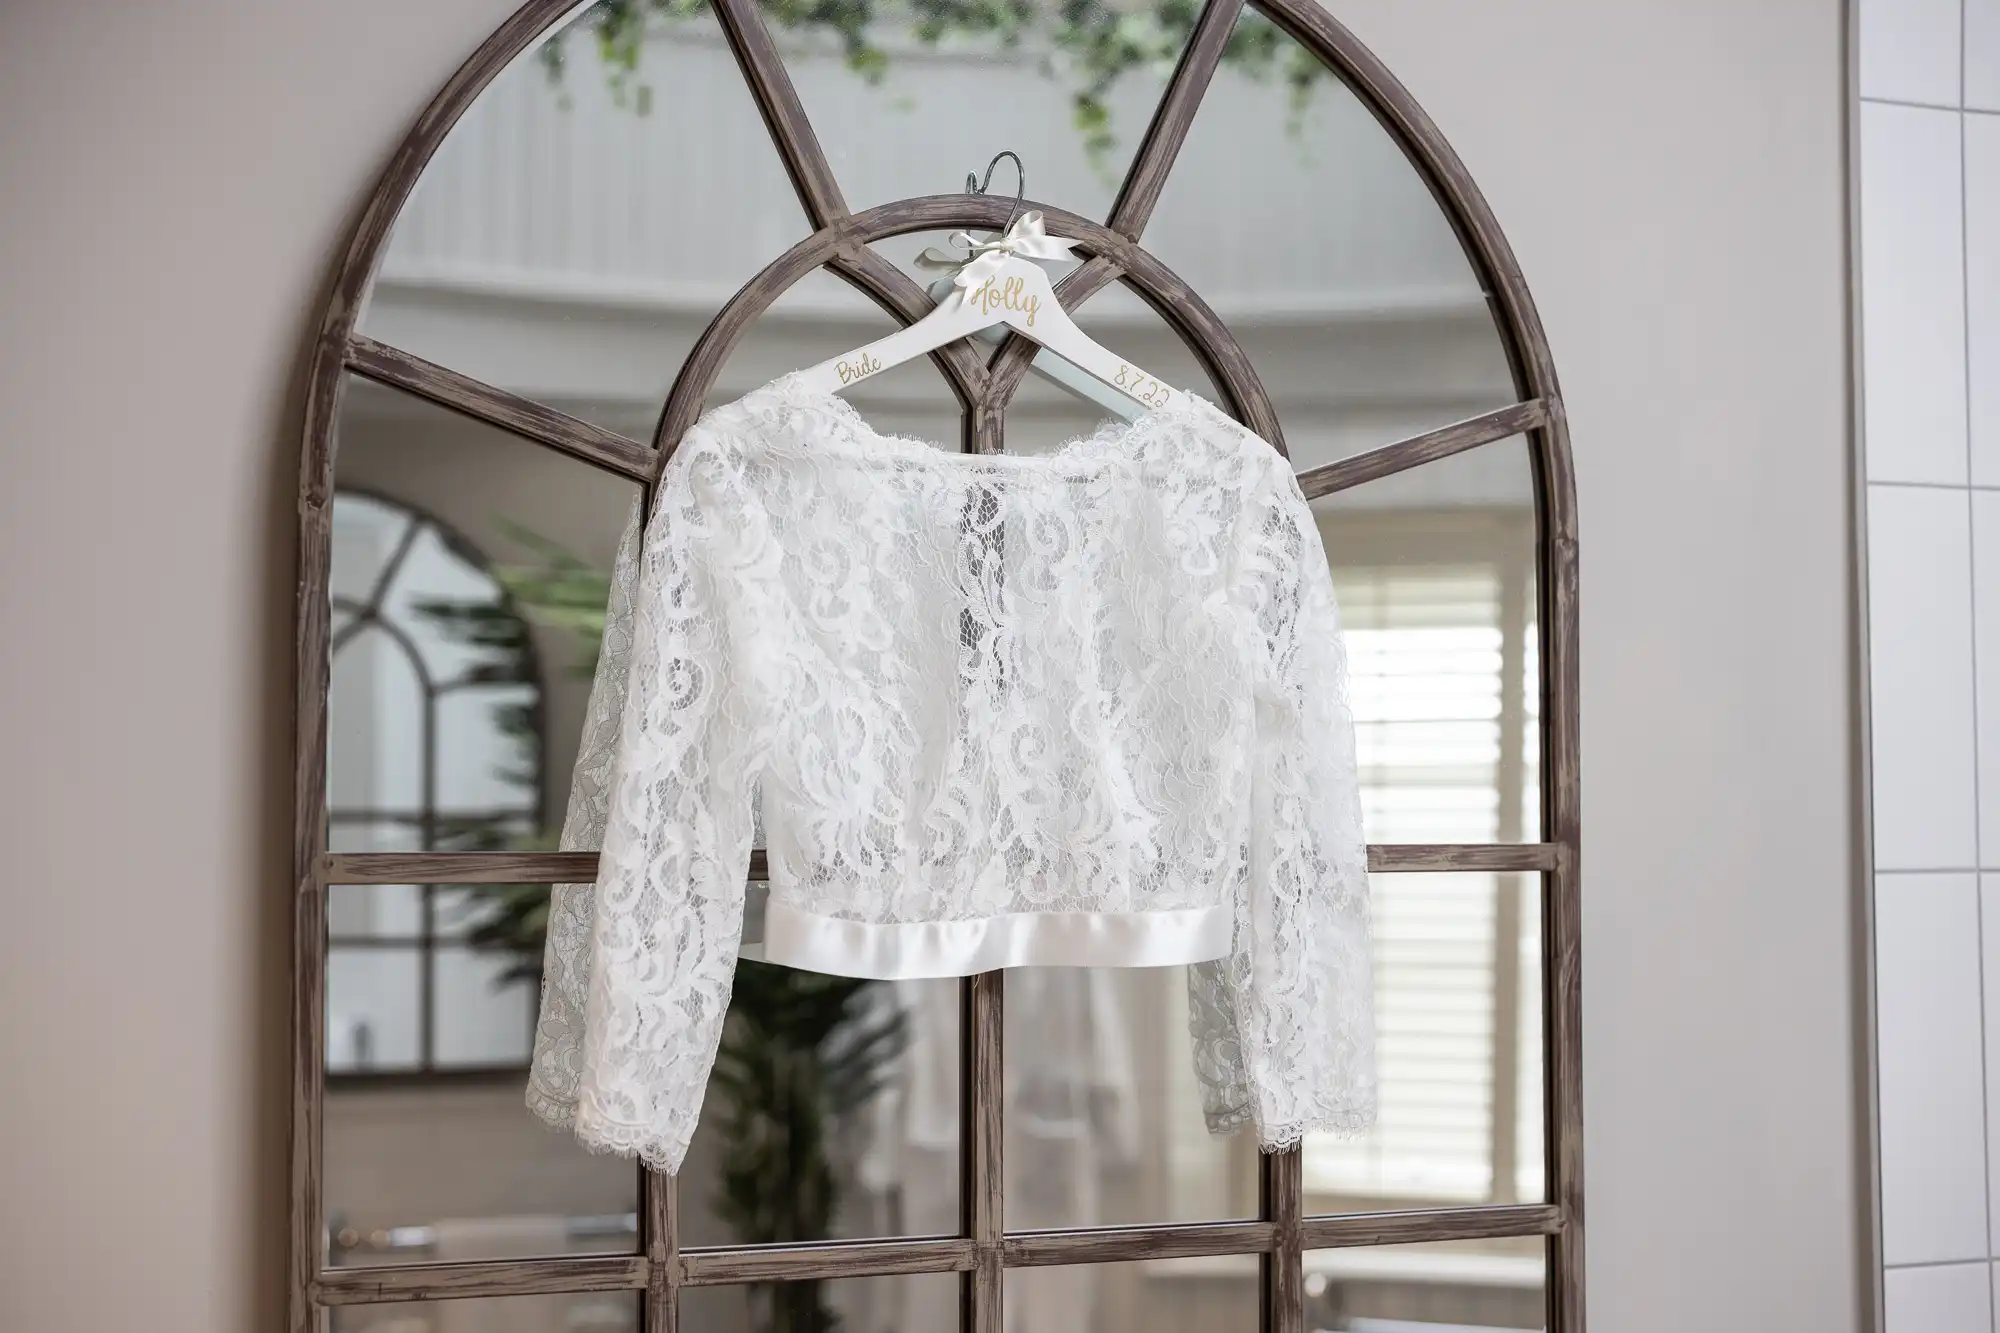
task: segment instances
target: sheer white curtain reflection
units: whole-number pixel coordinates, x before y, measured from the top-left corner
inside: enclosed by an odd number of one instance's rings
[[[1104,1175],[1136,1164],[1140,1151],[1140,1109],[1133,1047],[1115,976],[1101,969],[1039,968],[1010,971],[1005,988],[1006,1041],[1015,1055],[1008,1060],[1004,1096],[1007,1228],[1089,1226],[1099,1219]],[[961,989],[957,980],[896,982],[884,993],[904,1014],[909,1043],[896,1080],[876,1104],[856,1176],[872,1207],[900,1212],[900,1231],[911,1234],[958,1232],[960,1139],[959,1076]],[[1087,1333],[1099,1327],[1093,1269],[1044,1268],[1009,1275],[1005,1322],[1009,1333]],[[905,1333],[957,1327],[957,1281],[912,1282],[896,1279],[871,1285],[867,1310],[854,1312],[867,1333]]]

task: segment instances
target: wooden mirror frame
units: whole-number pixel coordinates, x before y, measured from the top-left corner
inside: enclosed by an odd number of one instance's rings
[[[491,81],[551,26],[579,9],[575,0],[529,0],[476,51],[424,110],[386,168],[340,264],[311,358],[300,492],[296,718],[290,1324],[295,1333],[319,1331],[332,1305],[623,1290],[641,1293],[644,1330],[673,1333],[680,1287],[943,1271],[963,1274],[965,1329],[1000,1333],[1006,1268],[1229,1254],[1260,1256],[1263,1330],[1304,1333],[1303,1252],[1308,1249],[1525,1236],[1546,1236],[1549,1333],[1582,1333],[1583,1317],[1577,566],[1574,489],[1566,421],[1547,342],[1520,270],[1489,208],[1436,127],[1378,60],[1313,0],[1258,0],[1254,8],[1321,60],[1391,133],[1447,215],[1488,294],[1518,392],[1516,404],[1300,473],[1302,490],[1314,499],[1513,435],[1527,436],[1536,485],[1544,842],[1522,844],[1370,846],[1374,872],[1506,872],[1542,874],[1546,1202],[1303,1216],[1300,1152],[1264,1155],[1257,1219],[1006,1233],[1002,1220],[1002,973],[965,981],[961,1235],[680,1250],[673,1178],[644,1173],[639,1253],[341,1269],[324,1267],[322,1139],[327,888],[330,884],[572,882],[595,877],[595,853],[328,853],[325,846],[331,508],[341,391],[349,372],[403,391],[648,486],[703,401],[730,350],[759,313],[803,275],[826,266],[904,324],[932,308],[923,290],[867,243],[916,230],[999,226],[1012,201],[957,195],[914,198],[851,214],[754,0],[712,0],[714,11],[814,230],[724,305],[681,368],[648,446],[359,335],[355,322],[401,210],[449,130]],[[1225,407],[1283,451],[1281,426],[1248,358],[1202,299],[1138,243],[1246,0],[1207,0],[1104,224],[1033,202],[1088,258],[1057,290],[1070,309],[1113,281],[1125,281],[1177,332],[1220,387]],[[933,355],[964,410],[964,449],[997,453],[1006,411],[1034,349],[1013,337],[988,367],[963,343]]]

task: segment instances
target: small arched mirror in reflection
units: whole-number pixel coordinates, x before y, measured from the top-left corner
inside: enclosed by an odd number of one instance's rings
[[[334,505],[334,570],[328,789],[329,842],[340,851],[494,850],[529,845],[543,818],[543,690],[541,670],[528,624],[482,557],[435,518],[382,496],[340,491]],[[532,1025],[533,966],[494,925],[507,911],[506,895],[437,886],[374,885],[346,887],[330,902],[327,1069],[336,1073],[426,1072],[524,1064]]]

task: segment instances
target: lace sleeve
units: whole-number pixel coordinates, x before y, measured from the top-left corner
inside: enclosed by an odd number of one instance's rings
[[[1205,1113],[1215,1133],[1253,1123],[1266,1150],[1294,1147],[1310,1132],[1361,1133],[1374,1124],[1377,1102],[1368,888],[1347,665],[1330,574],[1312,514],[1291,475],[1274,473],[1247,501],[1235,588],[1241,606],[1254,620],[1256,734],[1252,762],[1252,810],[1247,877],[1237,896],[1235,946],[1228,957],[1190,969],[1191,1022]]]
[[[630,665],[642,506],[636,499],[617,551],[606,610],[604,631],[589,697],[559,845],[563,851],[595,851],[601,847]],[[595,897],[595,883],[554,885],[548,914],[540,1006],[526,1103],[539,1117],[556,1127],[569,1127],[575,1114]]]
[[[668,466],[639,560],[639,589],[632,605],[631,659],[608,798],[592,920],[574,1123],[580,1140],[595,1149],[638,1155],[657,1170],[677,1171],[694,1129],[730,996],[740,937],[752,833],[750,793],[763,749],[764,715],[756,703],[748,627],[755,618],[754,565],[772,554],[737,467],[710,438],[690,434]]]

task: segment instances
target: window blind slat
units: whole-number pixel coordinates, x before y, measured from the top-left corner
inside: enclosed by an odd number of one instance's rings
[[[1381,1111],[1377,1130],[1359,1141],[1314,1140],[1306,1147],[1309,1188],[1360,1193],[1479,1201],[1492,1195],[1496,875],[1375,876],[1373,888]],[[1390,567],[1335,570],[1347,641],[1366,823],[1371,841],[1486,842],[1499,835],[1502,690],[1501,588],[1493,567]]]

